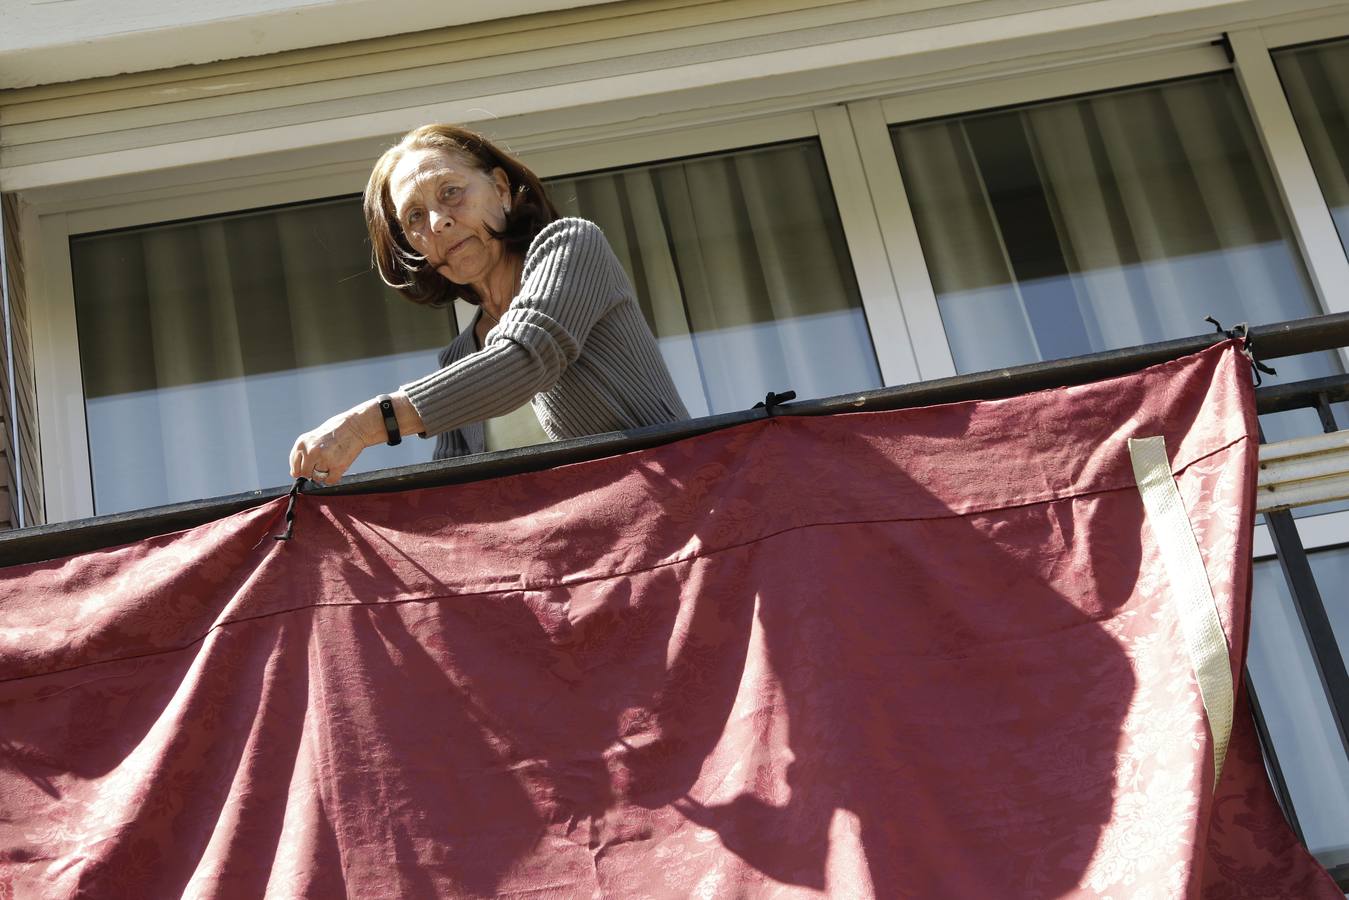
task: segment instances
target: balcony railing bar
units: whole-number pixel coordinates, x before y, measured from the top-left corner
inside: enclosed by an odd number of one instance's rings
[[[1323,430],[1328,431],[1336,429],[1326,428],[1327,422],[1334,423],[1334,416],[1329,404],[1349,401],[1349,375],[1336,375],[1328,377],[1280,384],[1266,384],[1257,391],[1258,411],[1262,414],[1309,408],[1316,408],[1321,417]]]
[[[1316,407],[1323,429],[1327,433],[1338,431],[1338,426],[1331,403],[1333,402],[1328,391],[1317,392],[1316,401]]]
[[[1121,375],[1201,350],[1227,338],[1212,333],[1140,346],[790,404],[774,408],[778,415],[825,415],[846,412],[895,409],[976,399],[993,399]],[[639,450],[761,419],[771,414],[760,408],[618,433],[608,433],[512,450],[426,463],[347,477],[341,484],[321,489],[323,493],[344,494],[397,491],[468,482],[538,470]],[[290,487],[280,487],[0,533],[0,566],[43,560],[125,543],[201,524],[284,495]],[[1251,339],[1259,357],[1268,360],[1349,346],[1349,312],[1250,328]],[[1292,403],[1286,387],[1275,395],[1279,404]],[[1322,381],[1315,382],[1320,390],[1341,390]]]

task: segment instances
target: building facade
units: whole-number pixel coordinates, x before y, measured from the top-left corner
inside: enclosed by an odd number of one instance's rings
[[[373,159],[404,130],[432,120],[468,123],[507,145],[545,178],[559,208],[600,222],[630,274],[686,403],[695,415],[745,408],[772,389],[819,397],[1157,341],[1206,331],[1204,317],[1260,323],[1349,310],[1349,3],[1321,0],[629,0],[614,3],[468,2],[433,11],[413,2],[246,0],[227,19],[129,2],[111,19],[92,2],[29,6],[2,0],[12,26],[0,43],[0,187],[4,203],[6,331],[3,401],[9,523],[57,522],[282,484],[293,437],[334,412],[425,372],[467,313],[414,308],[383,287],[370,270],[358,198]],[[1349,864],[1349,763],[1262,525],[1258,529],[1251,673],[1305,840],[1329,867]],[[1311,508],[1298,521],[1343,651],[1349,646],[1349,509]],[[1282,361],[1281,381],[1343,373],[1345,352]],[[428,460],[429,441],[367,452],[362,469]],[[1265,417],[1270,440],[1319,430],[1311,412]]]

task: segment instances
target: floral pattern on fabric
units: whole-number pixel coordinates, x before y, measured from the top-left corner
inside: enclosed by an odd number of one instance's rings
[[[292,541],[272,542],[283,500],[171,536],[5,571],[0,582],[0,897],[833,897],[1342,898],[1284,824],[1266,782],[1242,694],[1221,784],[1213,785],[1212,738],[1127,455],[1127,438],[1161,434],[1210,578],[1238,678],[1246,649],[1255,450],[1252,394],[1245,363],[1230,343],[1123,378],[1004,400],[814,419],[778,417],[640,452],[493,481],[393,494],[299,498]]]

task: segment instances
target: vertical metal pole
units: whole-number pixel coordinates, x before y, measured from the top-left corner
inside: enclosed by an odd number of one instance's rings
[[[1301,843],[1305,846],[1306,840],[1295,811],[1295,807],[1279,761],[1272,737],[1269,732],[1249,671],[1245,675],[1246,690],[1266,765],[1266,769],[1275,792],[1276,798],[1287,820]]]
[[[1317,394],[1316,399],[1316,408],[1321,421],[1324,432],[1331,433],[1338,430],[1338,426],[1327,393],[1323,391]]]

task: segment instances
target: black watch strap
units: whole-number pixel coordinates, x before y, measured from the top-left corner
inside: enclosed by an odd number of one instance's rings
[[[377,399],[379,409],[388,436],[387,445],[394,446],[400,444],[402,439],[394,409],[392,398],[386,394],[382,394]]]

